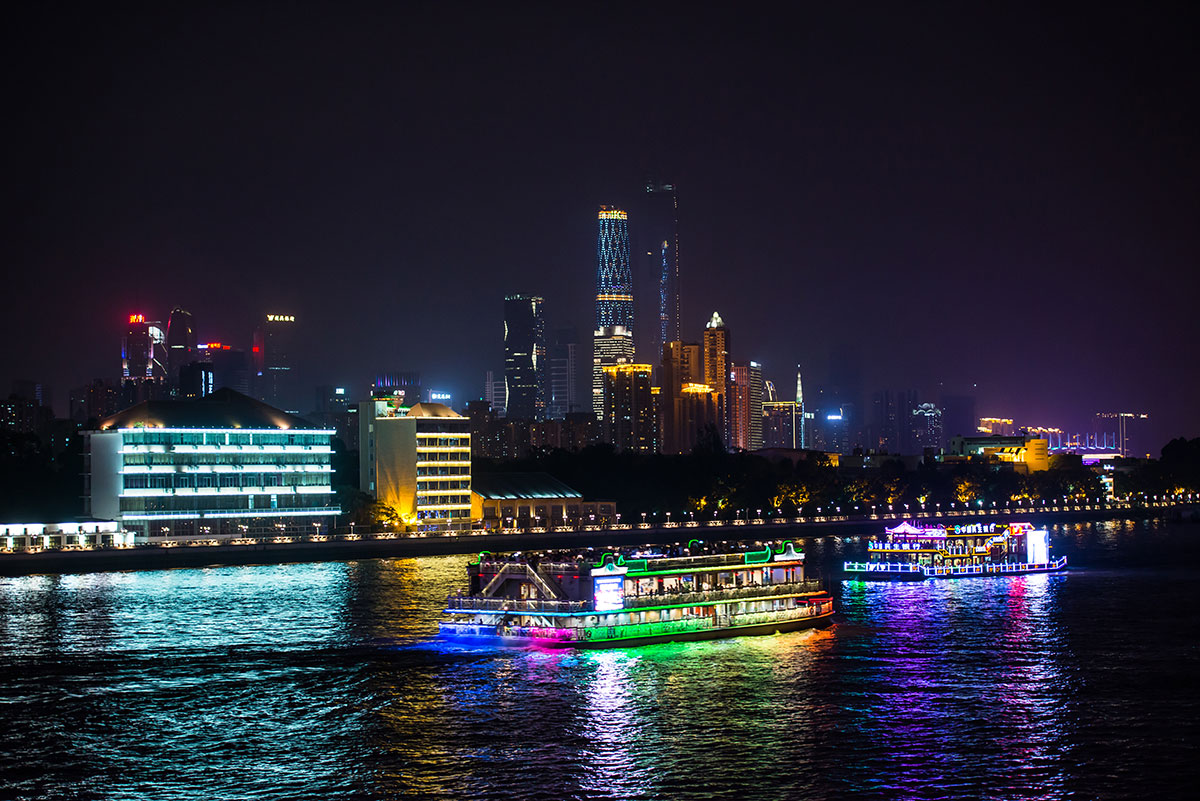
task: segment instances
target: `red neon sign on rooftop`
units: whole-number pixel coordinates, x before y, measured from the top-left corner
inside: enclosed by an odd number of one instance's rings
[[[131,314],[129,317],[129,323],[145,323],[145,318],[143,314]]]

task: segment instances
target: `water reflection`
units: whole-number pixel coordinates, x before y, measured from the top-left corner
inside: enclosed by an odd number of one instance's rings
[[[841,620],[830,630],[595,652],[519,651],[442,646],[432,640],[446,595],[462,583],[465,557],[0,579],[0,798],[90,797],[255,798],[823,798],[852,796],[1028,798],[1099,797],[1132,787],[1147,797],[1182,796],[1192,783],[1183,766],[1196,764],[1200,707],[1192,667],[1200,657],[1200,633],[1191,600],[1200,590],[1195,571],[1094,566],[1059,574],[903,584],[843,582],[836,588]],[[1120,523],[1056,529],[1055,546],[1126,557],[1145,549],[1173,559],[1197,531]],[[809,553],[839,561],[851,545],[829,540]]]

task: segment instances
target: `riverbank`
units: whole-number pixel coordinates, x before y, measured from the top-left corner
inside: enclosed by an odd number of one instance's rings
[[[656,526],[633,526],[557,531],[512,531],[451,536],[362,535],[316,541],[279,542],[242,540],[242,544],[202,544],[148,545],[135,547],[0,553],[0,577],[48,573],[85,573],[109,571],[158,570],[191,567],[271,564],[470,554],[482,550],[505,552],[523,550],[670,544],[695,539],[729,542],[786,539],[813,539],[830,536],[852,537],[876,534],[884,527],[906,518],[901,515],[824,517],[800,523],[782,519],[754,519],[719,525],[679,523]],[[1018,519],[1044,526],[1071,521],[1157,518],[1198,519],[1200,504],[1163,507],[1113,507],[1092,506],[1034,513],[1011,511],[956,513],[920,517],[927,522],[949,525]]]

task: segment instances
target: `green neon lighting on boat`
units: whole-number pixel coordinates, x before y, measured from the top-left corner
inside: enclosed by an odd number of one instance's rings
[[[725,572],[734,572],[747,569],[745,564],[731,563],[727,564],[707,567],[689,567],[664,570],[630,572],[626,574],[628,577],[635,578],[665,575],[690,575],[700,573]],[[791,560],[773,563],[773,567],[801,566],[804,562],[800,560]]]
[[[755,552],[749,551],[744,553],[744,560],[745,564],[759,564],[769,562],[772,557],[772,549],[769,543],[765,550],[761,552]]]
[[[607,552],[600,556],[600,561],[591,565],[595,568],[603,568],[607,561],[613,560],[614,564],[620,564],[616,561],[617,555]]]
[[[687,548],[692,548],[693,544],[693,543],[698,544],[702,544],[702,541],[701,541],[697,539],[692,539],[688,541]]]
[[[476,566],[484,561],[484,555],[491,555],[494,553],[490,551],[480,551],[478,555],[478,561],[469,564],[472,566]]]

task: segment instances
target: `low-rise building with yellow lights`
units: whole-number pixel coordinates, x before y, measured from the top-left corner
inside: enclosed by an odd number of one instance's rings
[[[391,397],[364,402],[360,409],[360,488],[394,511],[405,524],[422,531],[470,529],[471,520],[471,446],[470,419],[439,403],[419,403],[409,407]]]
[[[1001,436],[979,437],[952,437],[948,451],[948,459],[979,457],[1000,462],[1013,464],[1014,468],[1026,473],[1049,470],[1049,441],[1043,438],[1019,435],[1007,437]]]

